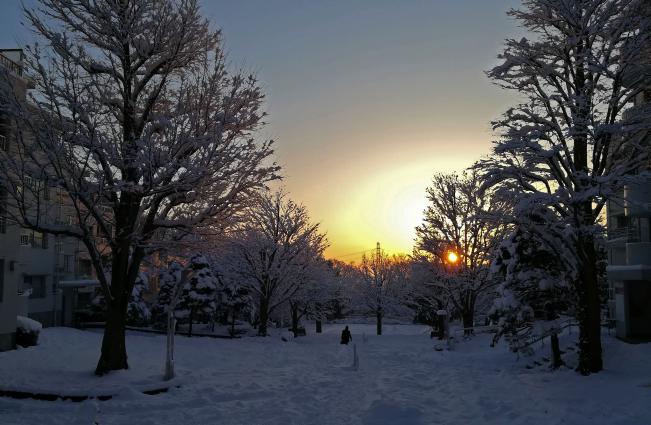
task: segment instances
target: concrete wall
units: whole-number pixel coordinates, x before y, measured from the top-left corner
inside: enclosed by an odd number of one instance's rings
[[[2,282],[2,295],[0,303],[0,351],[16,348],[15,347],[16,311],[18,305],[17,300],[17,291],[11,280],[7,278],[9,264],[0,254],[0,282]]]

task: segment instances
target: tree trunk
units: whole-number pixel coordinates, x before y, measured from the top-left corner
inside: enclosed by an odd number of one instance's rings
[[[194,312],[194,308],[190,308],[189,319],[189,325],[188,332],[187,336],[190,337],[192,336],[192,329]]]
[[[128,246],[114,256],[112,264],[110,293],[105,293],[106,305],[106,318],[100,358],[96,367],[95,374],[101,376],[113,370],[128,369],[125,335],[125,331],[128,303],[136,276],[129,273],[129,256],[120,253],[128,252]]]
[[[376,325],[377,335],[382,335],[382,314],[381,312],[377,312],[376,315]]]
[[[574,208],[575,224],[578,232],[577,243],[577,250],[580,260],[578,265],[579,271],[578,296],[579,304],[578,308],[579,330],[579,361],[578,370],[584,375],[600,371],[603,367],[602,363],[600,318],[601,314],[597,267],[597,256],[594,244],[594,238],[589,229],[596,223],[591,198],[577,202]],[[574,119],[573,153],[578,182],[576,186],[577,191],[587,190],[591,189],[589,162],[589,135],[588,128],[591,116],[589,91],[586,70],[587,62],[578,59],[575,79],[576,95],[576,115]],[[576,48],[576,57],[583,59],[584,51],[587,47],[585,39],[580,36]]]
[[[292,330],[295,339],[298,335],[298,327],[299,323],[298,312],[298,305],[294,305],[290,304],[291,312],[292,326]]]
[[[99,376],[103,375],[113,370],[117,370],[128,369],[125,336],[126,312],[126,302],[124,302],[123,297],[116,297],[114,302],[107,303],[107,313],[100,358],[96,367],[95,374]]]
[[[316,320],[316,333],[322,333],[322,321],[320,320]]]
[[[231,337],[234,337],[235,335],[235,323],[236,319],[235,318],[235,310],[233,309],[232,313],[231,328],[231,332],[230,330]]]
[[[593,238],[585,235],[579,235],[580,248],[583,253],[583,262],[580,266],[580,272],[578,285],[579,305],[578,311],[579,329],[579,362],[578,369],[581,374],[586,375],[603,370],[601,339],[601,308],[597,267],[597,261]]]
[[[562,360],[561,355],[559,341],[558,334],[552,334],[551,337],[552,360],[552,365],[553,369],[557,369],[564,364]]]
[[[472,311],[465,311],[462,316],[462,321],[464,329],[464,336],[469,336],[473,334],[473,330],[472,329],[474,326],[474,312]]]
[[[269,307],[269,301],[263,297],[261,297],[259,307],[259,319],[260,321],[258,327],[258,336],[267,336],[267,325],[269,313],[268,311]]]

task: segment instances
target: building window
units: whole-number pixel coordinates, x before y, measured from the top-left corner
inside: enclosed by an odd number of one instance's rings
[[[73,260],[73,256],[71,255],[64,255],[63,260],[63,268],[65,272],[72,272]]]
[[[32,290],[31,291],[29,298],[34,299],[45,298],[47,294],[46,281],[45,276],[24,276],[24,286]]]
[[[86,259],[79,259],[78,264],[78,268],[77,273],[82,277],[91,277],[92,275],[92,264],[90,260]]]
[[[42,239],[41,248],[44,249],[48,249],[48,238],[49,240],[48,234],[42,234]]]
[[[57,187],[56,191],[57,201],[59,205],[64,205],[65,197],[65,193],[63,189],[64,188]]]
[[[61,241],[60,237],[57,237],[55,243],[55,253],[58,254],[62,254],[63,252],[64,245],[62,239]]]
[[[34,248],[42,248],[43,246],[43,241],[44,237],[43,233],[39,232],[32,232],[31,237],[31,246]]]
[[[8,150],[8,142],[6,136],[2,135],[0,135],[0,150],[7,152]]]
[[[20,236],[20,245],[23,246],[29,246],[30,244],[30,234],[28,233],[22,233]]]

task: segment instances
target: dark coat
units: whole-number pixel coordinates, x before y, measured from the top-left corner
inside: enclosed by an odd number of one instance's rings
[[[352,336],[349,330],[347,328],[343,330],[341,336],[341,344],[348,344],[348,342],[352,341]]]

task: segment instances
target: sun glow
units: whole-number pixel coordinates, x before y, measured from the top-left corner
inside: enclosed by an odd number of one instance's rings
[[[327,255],[347,261],[358,261],[361,255],[347,255],[359,251],[372,250],[375,246],[376,240],[380,242],[383,250],[388,254],[411,253],[415,237],[415,227],[421,224],[423,212],[427,204],[425,190],[431,177],[431,166],[412,167],[405,167],[388,171],[384,170],[381,174],[373,176],[362,181],[351,190],[345,199],[341,199],[341,203],[337,210],[338,215],[331,220],[325,219],[324,226],[328,231],[328,238],[337,244],[328,250]]]
[[[449,263],[454,264],[458,262],[459,258],[457,254],[453,251],[448,251],[446,258]]]

